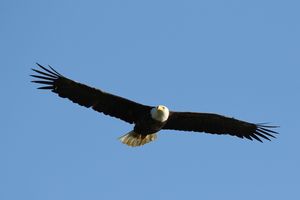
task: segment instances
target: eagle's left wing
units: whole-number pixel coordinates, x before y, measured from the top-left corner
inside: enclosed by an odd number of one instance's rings
[[[209,113],[204,113],[182,112],[170,112],[169,118],[163,129],[168,129],[186,131],[204,132],[214,134],[227,134],[238,137],[242,138],[246,138],[251,140],[253,138],[261,142],[263,141],[259,137],[269,140],[276,137],[272,134],[277,134],[277,132],[269,129],[278,127],[276,126],[270,126],[262,124],[256,124],[250,123],[232,118],[226,117],[221,115]]]

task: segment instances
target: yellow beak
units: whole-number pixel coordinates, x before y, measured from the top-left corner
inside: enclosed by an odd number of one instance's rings
[[[159,111],[163,111],[164,110],[162,106],[158,106],[157,109]]]

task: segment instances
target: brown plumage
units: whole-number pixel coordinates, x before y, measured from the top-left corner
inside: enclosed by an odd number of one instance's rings
[[[277,134],[277,132],[269,129],[278,127],[276,126],[271,126],[263,124],[256,124],[250,123],[236,119],[227,117],[221,115],[209,113],[204,113],[182,112],[171,112],[167,124],[162,128],[165,129],[178,130],[185,131],[204,132],[214,134],[227,134],[241,138],[246,138],[251,140],[253,138],[261,142],[263,141],[259,137],[270,140],[270,137],[275,138],[272,134]]]
[[[73,102],[86,107],[113,117],[118,118],[131,124],[135,124],[134,130],[120,138],[122,142],[130,146],[139,146],[156,139],[156,132],[162,129],[167,129],[185,131],[204,132],[214,134],[227,134],[241,138],[254,139],[262,142],[261,138],[269,140],[276,137],[273,135],[278,133],[270,129],[278,127],[262,124],[255,124],[216,114],[209,113],[181,112],[170,111],[164,106],[156,106],[158,107],[144,105],[103,91],[71,80],[62,75],[49,66],[49,69],[37,64],[42,70],[32,69],[38,74],[30,76],[38,79],[31,82],[43,85],[40,89],[50,90],[63,98],[67,98]]]

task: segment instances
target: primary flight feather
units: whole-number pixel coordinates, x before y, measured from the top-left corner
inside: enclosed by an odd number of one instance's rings
[[[163,129],[186,131],[202,132],[214,134],[227,134],[241,138],[254,139],[262,142],[262,139],[270,140],[270,138],[275,138],[274,134],[278,133],[270,129],[278,127],[262,124],[255,124],[216,114],[209,113],[183,112],[170,111],[167,107],[162,105],[154,106],[150,106],[141,104],[106,92],[74,81],[63,76],[51,67],[47,68],[37,63],[40,69],[32,69],[36,74],[31,76],[38,79],[31,82],[43,85],[37,89],[50,90],[63,98],[67,98],[73,102],[86,107],[113,117],[115,117],[134,125],[133,130],[119,138],[122,143],[133,147],[143,145],[156,139],[157,137],[156,133]]]

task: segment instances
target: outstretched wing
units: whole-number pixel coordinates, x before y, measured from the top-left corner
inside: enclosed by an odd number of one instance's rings
[[[261,142],[263,142],[259,137],[269,140],[276,137],[272,134],[277,134],[277,132],[269,129],[278,127],[276,126],[270,126],[262,124],[256,124],[250,123],[232,118],[227,117],[216,114],[206,113],[179,112],[171,112],[168,120],[166,124],[162,129],[169,129],[187,131],[204,132],[214,134],[227,134],[238,137],[242,138],[246,138],[252,140],[253,138]]]
[[[150,112],[151,107],[149,106],[143,105],[127,99],[111,94],[105,92],[74,81],[65,77],[57,72],[50,66],[50,70],[44,67],[37,63],[41,70],[31,69],[38,74],[30,76],[37,78],[37,80],[33,80],[34,83],[42,84],[43,86],[37,89],[43,89],[50,90],[58,95],[63,98],[67,98],[73,102],[88,108],[92,107],[96,111],[118,118],[125,121],[129,123],[133,123],[137,121],[141,115],[142,115],[146,112]]]

